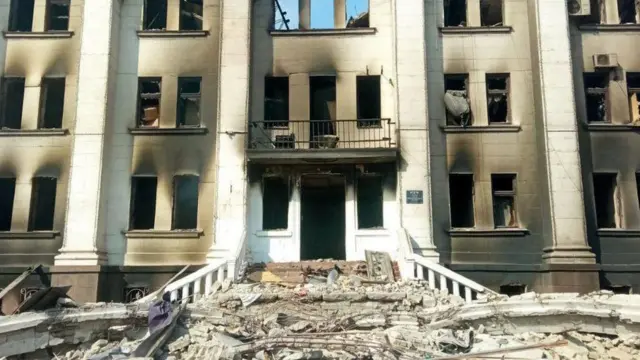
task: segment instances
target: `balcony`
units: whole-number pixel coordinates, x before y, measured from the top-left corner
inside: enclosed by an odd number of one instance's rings
[[[364,163],[396,161],[397,155],[396,130],[395,123],[389,119],[369,119],[367,120],[277,120],[255,121],[251,122],[249,128],[249,141],[247,150],[249,161],[253,163],[284,164],[309,163],[351,163],[355,162]]]

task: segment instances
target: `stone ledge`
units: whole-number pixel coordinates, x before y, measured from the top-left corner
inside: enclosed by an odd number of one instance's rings
[[[129,128],[128,130],[131,135],[190,135],[203,135],[208,133],[208,129],[203,126],[199,127],[189,127],[167,128],[155,128],[151,127],[145,128]]]
[[[326,36],[361,35],[372,35],[377,33],[377,28],[342,28],[338,29],[308,29],[302,30],[298,29],[286,30],[269,30],[270,35],[275,37],[282,36]]]
[[[124,233],[127,238],[134,239],[160,238],[167,239],[193,239],[198,238],[204,235],[204,231],[200,229],[196,229],[192,230],[131,230]]]
[[[640,237],[640,229],[618,229],[620,228],[612,229],[608,229],[602,228],[597,230],[598,236],[603,237]]]
[[[640,126],[635,126],[631,124],[622,124],[600,123],[595,123],[583,123],[583,127],[589,131],[594,132],[631,132],[640,131]]]
[[[578,27],[580,31],[610,32],[636,32],[640,31],[640,24],[585,24]]]
[[[498,133],[509,132],[518,132],[522,130],[520,125],[504,124],[498,125],[484,125],[458,126],[453,126],[449,125],[445,126],[440,126],[441,130],[446,133],[478,133],[482,132],[491,133],[500,132]]]
[[[461,237],[489,237],[487,236],[496,237],[520,237],[525,236],[529,234],[529,230],[525,228],[507,228],[485,229],[477,229],[473,228],[467,229],[458,228],[448,229],[448,233],[452,236]]]
[[[0,130],[0,136],[64,136],[69,134],[68,129],[10,129],[4,128]]]
[[[53,239],[60,236],[60,231],[0,231],[0,239],[45,239]]]
[[[439,27],[439,31],[444,34],[480,34],[503,33],[509,33],[513,32],[513,28],[510,26],[475,26],[471,27],[463,26],[457,26],[455,27]]]
[[[4,38],[11,39],[55,39],[70,38],[74,35],[74,31],[57,31],[35,32],[9,31],[3,31]]]
[[[136,32],[139,38],[168,38],[199,37],[206,37],[211,33],[207,30],[195,30],[191,31],[175,30],[137,30]]]

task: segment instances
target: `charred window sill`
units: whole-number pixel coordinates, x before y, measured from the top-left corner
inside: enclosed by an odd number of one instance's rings
[[[640,229],[632,229],[610,228],[601,228],[597,230],[598,236],[603,237],[640,237]]]
[[[49,39],[70,38],[74,35],[74,31],[57,31],[35,32],[26,32],[8,31],[4,31],[3,34],[5,38],[22,39]]]
[[[468,126],[464,127],[460,126],[453,126],[449,125],[445,126],[440,126],[444,133],[467,133],[490,132],[517,132],[521,131],[521,126],[517,125],[505,124],[497,125]]]
[[[456,27],[439,27],[440,32],[444,34],[478,34],[501,33],[509,33],[513,32],[513,28],[510,26],[492,26],[494,27],[486,26],[482,26],[466,27],[458,26]]]
[[[584,125],[588,131],[611,131],[615,132],[634,131],[640,131],[640,126],[629,124],[622,124],[600,123],[585,123]]]
[[[190,37],[206,37],[211,33],[207,30],[194,30],[190,31],[174,30],[138,30],[137,33],[138,37],[143,38],[167,38]]]
[[[0,239],[53,239],[61,235],[59,231],[0,231]]]
[[[5,136],[64,136],[69,134],[68,129],[0,129],[0,137]]]
[[[152,238],[175,239],[197,239],[204,235],[204,231],[199,229],[195,229],[191,230],[132,230],[125,232],[125,236],[130,239],[145,239]]]
[[[205,135],[209,130],[205,127],[192,127],[170,128],[150,128],[129,128],[130,134],[135,135],[149,135],[147,136],[156,135]]]
[[[579,30],[584,31],[607,32],[636,32],[640,31],[640,24],[586,24],[579,26]]]
[[[377,33],[377,28],[341,28],[339,29],[308,29],[302,30],[298,29],[286,30],[269,30],[270,35],[275,36],[321,36],[344,35],[371,35]]]
[[[460,237],[521,237],[525,236],[529,234],[529,230],[525,228],[498,228],[492,229],[460,228],[454,228],[447,231],[451,236]]]
[[[279,238],[288,238],[293,236],[293,235],[292,231],[288,230],[261,230],[256,232],[256,236],[258,237]]]

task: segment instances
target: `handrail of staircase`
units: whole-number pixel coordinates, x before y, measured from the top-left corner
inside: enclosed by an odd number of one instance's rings
[[[234,252],[231,256],[227,261],[228,267],[228,277],[232,280],[238,280],[242,274],[245,266],[245,262],[247,241],[247,233],[245,229],[242,234],[240,239]]]

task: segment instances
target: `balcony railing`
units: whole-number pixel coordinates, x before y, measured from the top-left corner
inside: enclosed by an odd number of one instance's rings
[[[368,119],[364,120],[278,120],[253,121],[250,124],[250,140],[249,145],[250,149],[271,150],[316,150],[339,149],[390,149],[396,147],[395,132],[396,134],[395,123],[390,119]]]

